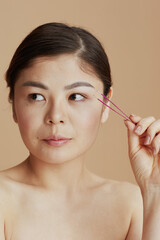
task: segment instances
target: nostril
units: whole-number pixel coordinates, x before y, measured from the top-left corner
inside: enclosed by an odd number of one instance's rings
[[[55,124],[56,123],[51,120],[47,121],[51,124]],[[59,121],[60,123],[64,123],[64,121],[62,120]]]

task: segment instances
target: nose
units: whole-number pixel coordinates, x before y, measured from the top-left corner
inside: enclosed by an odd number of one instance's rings
[[[65,104],[61,102],[62,103],[58,102],[55,102],[49,105],[47,110],[46,113],[45,118],[45,122],[50,125],[55,124],[64,123],[66,119],[66,107],[64,106]]]

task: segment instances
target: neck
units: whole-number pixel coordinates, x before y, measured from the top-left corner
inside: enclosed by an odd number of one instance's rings
[[[64,193],[72,193],[82,188],[86,185],[89,178],[89,172],[86,168],[84,162],[84,157],[82,160],[82,157],[74,160],[63,163],[57,164],[53,164],[37,159],[32,156],[29,156],[27,160],[28,167],[30,174],[30,179],[33,185],[35,185],[43,188],[47,190],[63,192]]]

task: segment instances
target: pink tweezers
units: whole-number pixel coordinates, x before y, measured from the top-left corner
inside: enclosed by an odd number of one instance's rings
[[[135,124],[129,117],[130,116],[128,116],[115,104],[108,98],[103,94],[101,93],[97,90],[95,90],[110,102],[112,103],[110,104],[112,104],[122,113],[120,113],[112,108],[113,107],[108,106],[108,105],[98,98],[96,97],[98,101],[99,101],[103,104],[109,108],[122,117],[126,120],[128,120]]]

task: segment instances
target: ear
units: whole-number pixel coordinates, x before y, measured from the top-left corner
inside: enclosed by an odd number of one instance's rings
[[[102,112],[101,119],[101,123],[105,123],[107,120],[109,115],[109,111],[110,109],[106,106],[103,104]],[[111,87],[107,96],[107,98],[111,99],[113,95],[113,88]],[[110,106],[110,102],[106,99],[104,97],[103,102],[104,102],[109,106]]]
[[[18,122],[17,119],[15,108],[14,103],[13,101],[12,106],[12,115],[15,122],[16,124]]]

